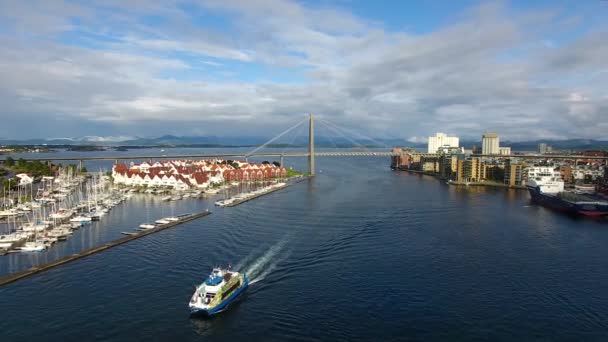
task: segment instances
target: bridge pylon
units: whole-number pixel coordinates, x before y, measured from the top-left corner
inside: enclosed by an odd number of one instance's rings
[[[312,113],[310,113],[309,122],[309,172],[310,176],[314,176],[315,174],[315,168],[314,135],[314,118]]]

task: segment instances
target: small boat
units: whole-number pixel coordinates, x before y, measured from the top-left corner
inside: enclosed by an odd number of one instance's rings
[[[222,311],[242,293],[246,290],[249,284],[245,274],[233,271],[229,269],[214,268],[208,278],[201,284],[195,288],[195,291],[190,300],[189,307],[191,315],[196,315],[201,314],[210,316]]]
[[[171,196],[165,196],[160,199],[163,201],[169,201],[171,200]]]
[[[91,217],[83,216],[79,215],[74,217],[69,220],[71,222],[78,223],[91,222],[92,220],[92,218]]]
[[[13,209],[8,209],[10,210],[4,210],[0,211],[0,217],[18,216],[22,215],[17,210]]]
[[[141,228],[144,229],[151,229],[156,228],[156,225],[148,223],[145,223],[138,226]]]
[[[170,217],[164,218],[164,220],[172,222],[178,221],[181,220],[177,217],[172,217],[174,216]]]
[[[26,242],[23,246],[19,248],[20,251],[27,252],[39,252],[44,251],[47,247],[44,243],[37,241],[33,241],[35,242]]]
[[[156,220],[155,223],[160,224],[167,224],[171,222],[165,219],[158,219],[160,220]]]

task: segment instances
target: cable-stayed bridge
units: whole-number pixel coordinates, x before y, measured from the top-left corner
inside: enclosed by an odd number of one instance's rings
[[[308,117],[249,152],[201,154],[161,155],[101,156],[81,156],[38,158],[22,158],[27,161],[67,161],[79,161],[81,169],[84,161],[101,160],[112,160],[117,163],[123,160],[188,159],[220,159],[239,158],[272,157],[280,159],[280,164],[284,165],[284,157],[307,157],[309,161],[309,175],[315,175],[315,157],[395,157],[414,154],[426,157],[440,157],[440,155],[402,150],[398,152],[388,151],[350,151],[346,150],[328,151],[315,151],[314,134],[315,123],[313,113]],[[258,152],[302,125],[306,122],[308,122],[308,152],[288,152]],[[608,157],[585,156],[575,155],[475,155],[475,157],[504,158],[537,159],[541,158],[548,159],[569,159],[604,160],[608,164]],[[359,146],[359,143],[345,135],[345,130],[326,120],[320,121],[330,130],[336,134],[350,141],[355,146]],[[376,140],[363,136],[366,139],[377,143]],[[2,163],[6,158],[1,158]]]

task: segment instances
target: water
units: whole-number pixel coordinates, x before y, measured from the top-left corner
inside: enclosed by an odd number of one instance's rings
[[[0,288],[1,327],[2,341],[41,340],[84,341],[176,340],[185,341],[260,340],[269,341],[302,340],[310,341],[405,340],[606,340],[608,336],[608,226],[607,222],[572,218],[530,204],[526,192],[514,190],[451,187],[430,177],[389,171],[387,158],[317,158],[318,175],[313,179],[233,208],[214,208],[210,216],[172,228]],[[220,315],[211,319],[189,319],[186,308],[195,284],[200,283],[214,265],[230,264],[249,273],[252,284],[244,297]],[[116,225],[134,226],[142,220],[143,210],[128,210],[118,215],[114,208],[110,216],[116,215]],[[182,202],[186,211],[204,210],[210,203],[191,200]],[[126,205],[145,207],[139,199]],[[303,167],[305,159],[292,161]],[[0,264],[0,270],[6,273],[7,264]]]

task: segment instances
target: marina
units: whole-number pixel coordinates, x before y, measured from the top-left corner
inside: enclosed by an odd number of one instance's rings
[[[158,225],[151,229],[129,234],[125,237],[75,254],[64,257],[53,262],[33,267],[27,270],[6,276],[0,278],[0,286],[8,284],[32,275],[37,274],[79,259],[92,255],[137,239],[190,221],[209,215],[210,213],[207,209],[206,211],[194,214],[185,214],[179,216],[179,220],[164,224]]]
[[[73,169],[65,168],[59,170],[55,177],[47,176],[43,177],[40,183],[34,184],[32,179],[17,186],[16,191],[11,192],[7,198],[5,191],[2,201],[3,216],[0,222],[0,249],[2,254],[24,252],[43,252],[59,241],[66,241],[76,231],[94,222],[100,221],[113,208],[128,200],[132,196],[116,190],[106,176],[100,173],[95,173],[87,175],[76,174]]]

